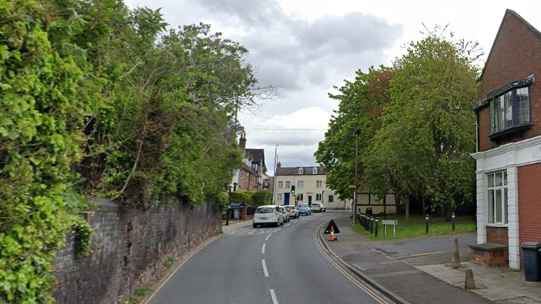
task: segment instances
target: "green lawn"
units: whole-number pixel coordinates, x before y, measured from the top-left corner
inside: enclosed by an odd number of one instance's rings
[[[452,221],[446,222],[444,218],[435,215],[429,218],[429,233],[426,235],[426,230],[425,217],[421,215],[410,215],[410,226],[405,226],[405,219],[404,215],[387,215],[387,220],[397,220],[398,224],[396,227],[396,236],[393,238],[393,226],[389,225],[388,224],[386,237],[383,236],[384,227],[380,224],[384,217],[379,217],[379,226],[378,237],[375,237],[375,233],[371,234],[367,231],[358,223],[354,226],[354,230],[358,233],[375,240],[408,238],[413,237],[436,235],[459,233],[476,232],[475,217],[469,216],[456,217],[455,222],[455,232],[452,231]]]

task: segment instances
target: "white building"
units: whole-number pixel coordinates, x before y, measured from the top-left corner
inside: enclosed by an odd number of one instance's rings
[[[279,162],[275,174],[273,200],[276,205],[293,205],[296,203],[305,203],[310,204],[313,202],[320,202],[326,205],[327,209],[347,209],[350,205],[345,201],[338,200],[338,198],[331,189],[327,188],[326,183],[326,173],[323,167],[318,166],[310,167],[282,167]],[[298,200],[295,202],[295,195]],[[294,193],[291,192],[294,187]]]

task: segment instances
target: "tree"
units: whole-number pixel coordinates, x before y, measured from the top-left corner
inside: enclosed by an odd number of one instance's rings
[[[388,158],[391,175],[391,184],[396,193],[411,194],[430,199],[433,208],[440,207],[446,209],[449,217],[454,206],[466,199],[471,199],[474,180],[474,163],[470,156],[475,148],[475,118],[471,109],[476,100],[475,95],[476,90],[475,81],[478,74],[478,69],[475,63],[481,54],[477,54],[476,44],[462,40],[455,42],[443,35],[446,28],[436,27],[434,31],[428,32],[426,38],[419,42],[412,42],[408,45],[407,54],[395,62],[396,75],[391,84],[391,104],[383,114],[382,127],[372,141],[371,160],[368,164],[373,180],[380,174],[384,158]]]
[[[340,94],[329,94],[329,97],[339,101],[339,108],[332,117],[324,140],[319,143],[318,149],[315,153],[316,160],[325,167],[330,174],[327,179],[327,185],[339,195],[340,199],[351,198],[353,194],[348,186],[354,184],[355,166],[355,130],[360,130],[358,150],[359,160],[358,171],[359,179],[363,178],[364,160],[369,150],[368,142],[380,127],[379,118],[389,101],[388,92],[390,80],[394,77],[394,73],[392,69],[381,66],[377,69],[371,67],[366,74],[357,70],[355,81],[351,82],[346,80],[344,86],[336,88]]]

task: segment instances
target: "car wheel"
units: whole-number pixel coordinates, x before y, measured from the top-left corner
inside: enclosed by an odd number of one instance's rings
[[[253,224],[253,228],[256,228],[257,226],[257,224]]]

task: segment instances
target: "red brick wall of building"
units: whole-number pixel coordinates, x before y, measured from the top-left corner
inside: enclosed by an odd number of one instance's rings
[[[514,142],[541,135],[541,37],[537,36],[516,17],[510,13],[506,13],[507,18],[502,24],[499,34],[496,39],[485,67],[482,78],[478,84],[477,95],[478,101],[486,98],[487,94],[517,80],[520,80],[532,74],[535,74],[535,81],[530,87],[531,109],[532,122],[534,126],[523,134],[525,136],[518,135],[511,137],[500,138],[499,142],[490,140],[489,113],[489,105],[483,107],[479,112],[479,151],[486,151],[510,142]]]
[[[508,245],[508,231],[507,227],[487,227],[487,243],[493,243],[497,244]]]
[[[525,242],[541,242],[541,163],[525,166],[518,167],[518,193],[519,201],[518,205],[519,209],[519,243],[521,244]],[[521,268],[523,268],[523,260],[522,249],[521,252]]]

